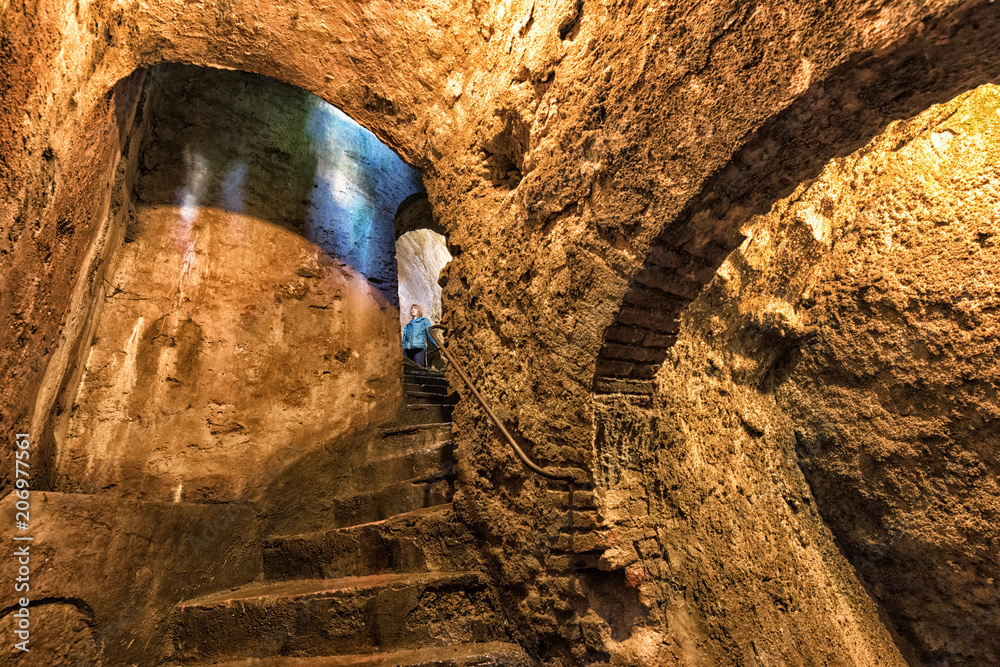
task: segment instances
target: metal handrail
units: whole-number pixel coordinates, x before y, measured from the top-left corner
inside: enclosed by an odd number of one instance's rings
[[[438,347],[479,402],[495,425],[502,433],[517,456],[525,466],[535,473],[546,478],[568,482],[572,484],[576,479],[572,474],[563,474],[551,472],[535,464],[520,447],[473,384],[460,363],[451,354],[443,341],[434,334],[433,330],[439,329],[447,333],[447,327],[439,324],[430,326],[429,333]]]

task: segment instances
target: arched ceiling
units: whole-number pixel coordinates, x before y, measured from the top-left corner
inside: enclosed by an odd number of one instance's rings
[[[399,206],[394,219],[395,236],[397,240],[408,232],[419,229],[429,229],[443,235],[447,232],[435,217],[426,192],[418,192],[407,197]]]
[[[912,117],[934,104],[944,102],[964,91],[1000,79],[1000,53],[993,47],[1000,32],[1000,6],[991,3],[974,6],[922,26],[922,30],[872,53],[856,56],[813,83],[794,103],[756,130],[731,161],[708,181],[677,218],[657,236],[641,268],[634,273],[614,322],[606,330],[595,369],[594,390],[598,393],[647,394],[653,392],[653,378],[677,337],[685,308],[713,276],[726,257],[742,243],[741,228],[754,215],[766,212],[773,202],[787,195],[799,184],[817,176],[827,161],[853,153],[892,121]]]
[[[241,70],[274,77],[317,94],[366,126],[426,174],[428,191],[457,250],[447,296],[456,315],[455,338],[466,346],[472,376],[492,379],[488,393],[518,407],[515,416],[538,458],[564,465],[588,465],[594,437],[589,390],[642,392],[672,343],[678,316],[738,241],[740,225],[828,161],[855,149],[883,125],[997,76],[995,51],[999,6],[985,2],[794,2],[580,3],[572,0],[327,2],[245,0],[84,2],[5,3],[0,17],[0,92],[0,250],[0,304],[5,317],[0,370],[14,381],[0,388],[3,423],[19,423],[53,406],[35,398],[55,367],[53,387],[62,382],[59,349],[86,340],[86,329],[87,275],[100,276],[91,255],[102,226],[142,77],[128,78],[136,70],[166,61]],[[823,637],[840,627],[831,619],[788,619],[754,626],[758,642],[804,628]],[[489,464],[503,461],[483,435],[476,452]],[[725,592],[723,584],[702,578],[706,600]],[[709,627],[721,638],[737,622],[728,617]],[[770,598],[749,595],[750,606],[769,609]],[[524,495],[521,508],[545,506],[538,496]],[[471,476],[470,488],[495,482]]]

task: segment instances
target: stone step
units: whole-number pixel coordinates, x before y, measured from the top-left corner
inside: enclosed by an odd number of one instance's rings
[[[452,436],[450,423],[433,423],[431,424],[414,424],[383,429],[383,437],[374,440],[370,443],[367,455],[367,460],[378,460],[424,450],[437,446],[441,446],[451,441]]]
[[[299,535],[272,537],[264,544],[264,577],[271,580],[303,578],[326,579],[394,572],[453,571],[475,568],[477,554],[472,537],[464,526],[453,517],[450,503],[402,514],[380,521]]]
[[[351,475],[340,480],[336,493],[330,497],[338,499],[368,493],[395,485],[402,480],[415,481],[425,479],[435,479],[450,475],[455,463],[453,442],[449,440],[442,443],[435,442],[429,445],[422,445],[416,448],[396,451],[380,451],[369,455],[366,462],[355,469]]]
[[[451,387],[444,378],[438,378],[430,376],[406,376],[404,379],[404,386],[409,385],[419,385],[424,391],[445,392],[451,391]]]
[[[256,658],[224,663],[211,663],[216,667],[537,667],[538,663],[532,659],[517,645],[502,642],[460,644],[390,652],[303,658],[282,657]],[[200,663],[197,667],[209,667],[209,663]]]
[[[452,394],[423,391],[406,391],[406,401],[408,405],[421,404],[448,405],[455,405],[458,401],[458,394]]]
[[[444,374],[439,372],[434,371],[418,370],[406,368],[404,371],[404,381],[418,383],[425,385],[448,386],[448,384]]]
[[[393,481],[405,480],[417,478],[450,468],[455,462],[454,442],[450,439],[446,440],[434,439],[430,443],[403,440],[402,442],[412,442],[415,446],[396,449],[389,447],[370,450],[368,462],[359,467],[359,478],[372,480],[377,476],[387,478],[392,477]]]
[[[418,574],[390,574],[327,580],[300,580],[254,584],[180,603],[175,607],[171,623],[171,661],[179,664],[276,656],[301,657],[328,656],[408,649],[472,642],[478,643],[505,639],[501,620],[484,577],[476,572],[439,572]]]
[[[408,404],[397,422],[401,425],[419,424],[440,423],[451,423],[454,405],[446,405],[438,404],[434,405],[420,404]]]
[[[343,496],[338,495],[330,497],[325,507],[315,507],[316,514],[322,517],[322,525],[337,528],[379,521],[396,515],[451,502],[453,491],[454,468],[450,467],[434,474],[398,482],[378,488]]]
[[[404,391],[408,392],[412,391],[437,393],[443,395],[447,395],[450,391],[450,387],[446,384],[422,384],[419,382],[407,379],[404,383]]]

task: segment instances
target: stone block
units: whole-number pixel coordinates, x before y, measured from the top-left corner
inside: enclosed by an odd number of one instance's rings
[[[31,639],[37,638],[40,649],[48,637],[64,637],[81,623],[92,629],[99,642],[91,647],[81,636],[74,639],[81,653],[67,657],[68,662],[47,662],[47,667],[78,665],[81,656],[98,652],[105,665],[156,665],[164,645],[167,620],[175,603],[190,597],[243,584],[256,578],[261,570],[261,554],[255,509],[247,504],[204,504],[147,502],[106,496],[44,492],[31,492],[29,530],[16,532],[33,540],[0,542],[0,556],[6,564],[14,562],[14,548],[29,544],[30,591],[18,593],[11,584],[0,589],[0,608],[11,608],[22,595],[29,598],[38,622]],[[11,493],[0,501],[0,518],[6,526],[14,526],[16,497]],[[56,626],[42,626],[42,616],[58,608],[65,608],[45,617]]]

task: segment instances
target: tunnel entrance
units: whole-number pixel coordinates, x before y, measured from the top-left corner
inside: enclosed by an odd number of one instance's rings
[[[443,229],[434,216],[426,193],[417,193],[407,198],[400,206],[395,216],[396,242],[396,256],[398,279],[398,297],[400,308],[400,326],[404,327],[410,320],[410,306],[415,305],[420,307],[424,315],[434,323],[440,323],[443,314],[442,301],[442,289],[438,282],[442,270],[452,257],[447,247]],[[439,369],[443,368],[443,359],[437,355],[431,355],[430,366]]]

